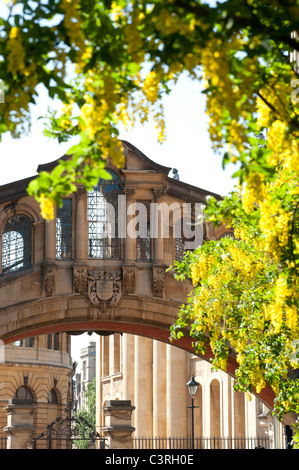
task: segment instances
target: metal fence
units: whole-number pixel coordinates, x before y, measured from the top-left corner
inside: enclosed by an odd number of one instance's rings
[[[261,448],[270,449],[270,437],[215,437],[194,437],[194,449],[250,449]],[[134,449],[192,449],[192,443],[191,438],[181,437],[139,437],[133,439],[133,443]]]
[[[7,437],[5,436],[0,436],[0,450],[6,449],[7,447]]]

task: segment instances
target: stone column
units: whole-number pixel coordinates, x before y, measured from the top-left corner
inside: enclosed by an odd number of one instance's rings
[[[135,188],[125,187],[124,190],[124,194],[126,198],[126,213],[127,215],[125,219],[126,227],[125,250],[125,258],[124,265],[131,265],[135,261],[136,257],[136,240],[134,236],[135,234],[130,232],[133,230],[127,230],[131,220],[135,217],[135,213],[133,214],[134,211],[130,210],[129,206],[134,203],[133,196],[135,193]]]
[[[106,444],[109,449],[133,449],[132,433],[134,432],[135,428],[131,426],[132,411],[136,408],[131,405],[130,400],[112,400],[107,402],[106,405],[102,408],[104,412],[104,417],[105,425],[102,430],[107,439]]]
[[[55,260],[56,256],[56,218],[52,219],[54,220],[45,221],[45,255],[44,255],[46,260]]]
[[[163,230],[162,223],[163,225],[162,214],[158,209],[157,214],[157,219],[156,221],[157,225],[156,229],[157,235],[154,239],[154,261],[155,265],[159,265],[163,264],[164,252],[164,245]],[[166,191],[164,188],[153,188],[154,199],[154,203],[159,204],[162,200],[162,198]]]
[[[96,341],[96,375],[97,379],[96,394],[96,432],[97,430],[100,434],[103,423],[102,422],[102,404],[103,400],[102,395],[102,369],[101,350],[102,336],[97,336]]]
[[[87,191],[86,191],[85,187],[80,185],[77,189],[76,194],[76,222],[75,233],[76,237],[75,248],[75,256],[77,260],[82,260],[86,258],[87,243],[86,236],[86,226],[87,222],[86,217],[85,204]]]
[[[154,340],[153,343],[153,436],[166,436],[166,344],[156,340]]]
[[[167,398],[167,437],[183,436],[187,436],[187,416],[188,412],[187,408],[187,390],[186,386],[187,378],[187,353],[179,348],[167,344],[166,365],[167,363],[167,390],[166,394]]]
[[[129,400],[134,404],[134,335],[127,334],[123,334],[123,400]]]
[[[152,402],[153,398],[152,377],[152,340],[150,339],[139,336],[135,336],[135,364],[134,378],[135,376],[134,385],[134,404],[136,408],[134,425],[136,429],[136,435],[140,437],[146,436],[151,437],[153,432],[152,425]]]
[[[7,449],[28,449],[32,448],[33,433],[36,429],[33,423],[34,410],[36,409],[36,405],[32,404],[32,400],[18,400],[12,399],[4,408],[7,412],[7,426],[3,429],[8,435],[8,442]]]

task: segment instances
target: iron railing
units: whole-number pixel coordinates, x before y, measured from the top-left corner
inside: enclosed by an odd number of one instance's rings
[[[194,437],[194,449],[250,449],[261,448],[270,449],[270,438],[266,436],[264,437]],[[138,437],[133,439],[133,443],[134,449],[192,449],[192,443],[191,438],[185,437]]]

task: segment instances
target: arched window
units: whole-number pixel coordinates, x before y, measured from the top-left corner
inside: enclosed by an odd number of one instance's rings
[[[51,389],[48,396],[48,403],[53,404],[58,404],[58,400],[56,391],[54,390],[56,389]]]
[[[25,386],[21,386],[16,390],[14,398],[18,400],[29,400],[33,402],[33,396],[30,390]]]
[[[10,272],[31,266],[31,221],[26,215],[15,215],[8,220],[5,226],[2,238],[2,273]]]
[[[89,258],[107,259],[120,257],[120,240],[118,236],[118,196],[120,193],[120,182],[116,173],[112,170],[108,170],[113,179],[108,180],[100,179],[97,186],[93,190],[88,192],[88,203],[87,207],[88,227],[88,252]]]

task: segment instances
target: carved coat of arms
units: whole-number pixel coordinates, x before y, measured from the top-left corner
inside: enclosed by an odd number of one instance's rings
[[[108,309],[118,304],[122,295],[122,276],[121,271],[108,271],[102,270],[98,271],[92,270],[88,270],[87,277],[87,293],[90,300],[93,304],[100,308],[101,311],[104,312]]]

